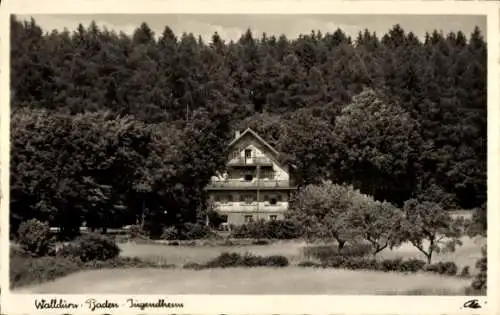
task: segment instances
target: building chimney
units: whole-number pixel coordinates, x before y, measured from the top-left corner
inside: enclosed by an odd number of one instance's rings
[[[240,131],[236,131],[235,134],[235,139],[239,137],[240,137]]]

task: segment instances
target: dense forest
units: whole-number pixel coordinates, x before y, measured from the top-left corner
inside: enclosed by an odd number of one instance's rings
[[[15,227],[21,221],[35,217],[70,230],[84,222],[97,227],[130,224],[142,219],[148,224],[170,225],[199,220],[208,207],[204,187],[213,173],[224,166],[227,144],[235,131],[251,127],[283,154],[284,161],[294,166],[294,175],[300,185],[329,180],[353,185],[365,193],[399,206],[410,198],[440,203],[445,208],[475,208],[486,202],[486,129],[487,125],[486,76],[486,43],[478,27],[469,34],[459,31],[445,34],[435,31],[420,39],[397,24],[381,36],[365,29],[353,39],[340,29],[327,33],[304,30],[306,34],[294,39],[245,32],[238,41],[224,42],[216,32],[208,43],[192,34],[175,35],[167,25],[158,38],[146,23],[141,24],[131,36],[101,28],[94,23],[79,26],[75,31],[52,31],[46,34],[35,21],[22,21],[11,17],[11,222]]]

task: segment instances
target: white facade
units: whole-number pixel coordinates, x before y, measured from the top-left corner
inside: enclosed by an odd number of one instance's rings
[[[225,173],[214,175],[208,189],[212,200],[218,211],[227,217],[227,223],[237,225],[256,220],[277,220],[282,219],[289,206],[290,191],[294,189],[289,175],[288,168],[279,162],[279,153],[255,133],[250,128],[244,132],[237,135],[230,145],[230,153]]]

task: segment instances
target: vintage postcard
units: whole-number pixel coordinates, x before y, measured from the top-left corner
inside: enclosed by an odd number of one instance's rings
[[[329,1],[82,1],[10,1],[1,4],[1,251],[1,312],[10,314],[498,314],[499,254],[498,209],[499,97],[500,6],[497,2]]]

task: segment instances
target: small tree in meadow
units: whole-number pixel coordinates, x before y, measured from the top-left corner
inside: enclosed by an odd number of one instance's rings
[[[346,242],[353,241],[358,234],[356,227],[352,225],[353,221],[350,218],[351,199],[358,192],[349,186],[343,186],[334,184],[330,181],[326,181],[318,185],[311,184],[304,187],[294,196],[289,214],[290,218],[300,224],[304,227],[304,236],[309,239],[328,239],[335,240],[338,244],[338,248],[342,249]]]
[[[431,263],[432,257],[434,253],[439,253],[445,250],[454,252],[457,245],[463,245],[459,238],[461,235],[461,230],[459,225],[457,225],[450,215],[438,204],[433,202],[425,202],[419,203],[416,199],[411,199],[404,203],[404,216],[401,227],[401,236],[408,241],[422,253],[427,257],[427,263]]]
[[[353,198],[352,210],[352,226],[356,226],[360,233],[360,237],[370,243],[372,247],[372,253],[374,257],[380,252],[387,248],[392,248],[400,245],[401,241],[400,229],[403,217],[402,211],[390,203],[376,201],[370,196],[360,194],[355,198]]]

